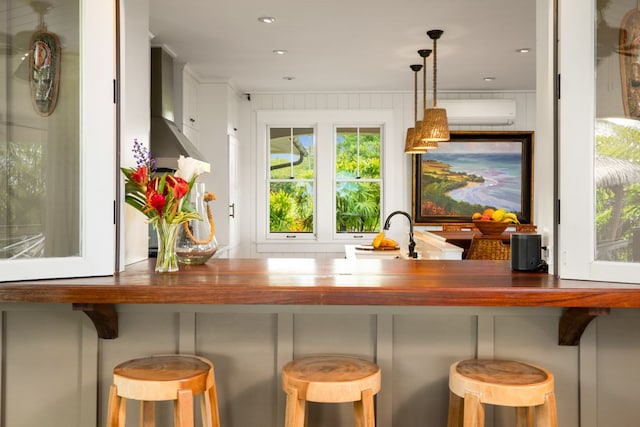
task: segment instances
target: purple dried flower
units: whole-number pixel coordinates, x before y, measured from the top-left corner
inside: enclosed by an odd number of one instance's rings
[[[140,143],[137,139],[134,139],[133,156],[136,162],[136,167],[147,166],[148,172],[156,171],[156,162],[147,148]]]

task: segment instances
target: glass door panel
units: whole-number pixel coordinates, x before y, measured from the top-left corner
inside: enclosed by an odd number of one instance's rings
[[[0,65],[0,281],[113,273],[114,245],[113,223],[114,163],[114,113],[113,94],[115,21],[106,17],[114,17],[114,5],[107,2],[83,2],[76,0],[55,0],[48,2],[27,2],[15,0],[0,0]],[[104,239],[102,256],[98,257],[94,245]],[[97,198],[89,190],[99,187],[101,198]],[[102,115],[102,123],[92,117]],[[108,209],[108,215],[97,210]]]

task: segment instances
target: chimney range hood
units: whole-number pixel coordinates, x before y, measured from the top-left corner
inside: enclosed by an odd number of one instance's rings
[[[177,161],[179,156],[191,157],[203,161],[207,161],[197,148],[180,130],[174,122],[173,89],[173,58],[160,47],[152,47],[151,52],[151,111],[150,134],[150,150],[159,169],[177,169]]]

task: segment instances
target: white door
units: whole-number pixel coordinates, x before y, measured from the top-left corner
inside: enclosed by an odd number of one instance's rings
[[[234,135],[228,135],[229,175],[229,247],[232,252],[239,244],[239,222],[237,216],[239,212],[237,203],[238,185],[238,174],[237,170],[238,156],[238,138]]]

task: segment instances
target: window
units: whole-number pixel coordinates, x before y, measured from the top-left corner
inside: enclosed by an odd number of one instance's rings
[[[382,182],[380,170],[381,144],[379,127],[364,128],[352,127],[354,128],[340,127],[336,129],[335,148],[335,187],[336,225],[335,229],[337,233],[369,233],[378,232],[380,228]]]
[[[564,20],[559,27],[567,29],[560,38],[562,88],[561,101],[560,165],[561,213],[560,231],[561,247],[559,273],[564,278],[640,283],[640,145],[640,114],[636,111],[639,99],[636,72],[639,56],[635,41],[640,30],[636,23],[640,14],[635,3],[619,0],[607,2],[584,2],[580,0],[569,0],[561,3],[560,17]],[[618,37],[631,37],[627,42]]]
[[[395,156],[386,156],[385,147],[392,133],[392,112],[385,110],[291,110],[257,111],[257,140],[258,164],[256,188],[258,204],[256,211],[257,252],[343,252],[345,242],[366,243],[380,230],[384,205],[401,206],[403,200],[401,191],[391,195],[383,191],[386,185],[385,171],[393,161],[407,160],[400,147]],[[399,187],[397,176],[389,179]]]
[[[315,134],[313,128],[287,128],[275,127],[269,129],[269,233],[283,233],[288,236],[293,236],[293,233],[314,233],[315,182],[314,147]]]

